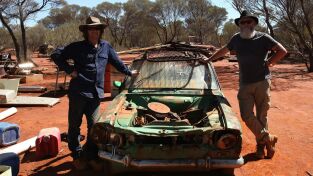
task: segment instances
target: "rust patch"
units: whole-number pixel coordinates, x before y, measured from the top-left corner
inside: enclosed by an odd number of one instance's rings
[[[122,118],[129,118],[133,113],[134,115],[135,111],[138,111],[134,108],[135,109],[128,109],[124,107],[122,108],[121,109],[118,113],[118,117],[119,119]]]
[[[115,120],[117,113],[121,108],[126,100],[125,96],[124,98],[121,99],[120,102],[119,102],[114,110],[114,112],[111,116],[110,114],[110,124],[113,125],[114,125]]]

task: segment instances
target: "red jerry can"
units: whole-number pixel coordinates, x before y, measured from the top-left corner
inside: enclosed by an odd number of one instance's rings
[[[59,129],[55,127],[51,128],[47,128],[43,129],[40,131],[36,140],[36,155],[38,158],[47,157],[52,157],[57,156],[61,148],[61,138]]]

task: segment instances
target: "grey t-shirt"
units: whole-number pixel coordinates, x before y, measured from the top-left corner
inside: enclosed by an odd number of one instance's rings
[[[240,83],[252,83],[264,80],[265,79],[270,78],[270,72],[268,67],[265,62],[267,59],[269,51],[278,43],[277,41],[267,34],[260,32],[256,32],[256,34],[253,38],[249,39],[245,39],[241,38],[239,33],[235,34],[227,45],[226,47],[231,51],[235,51],[238,59],[240,71]]]

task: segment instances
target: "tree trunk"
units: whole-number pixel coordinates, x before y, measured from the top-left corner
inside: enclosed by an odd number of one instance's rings
[[[113,37],[114,41],[117,45],[119,45],[119,41],[116,35],[117,30],[115,28],[115,30],[111,27],[113,26],[109,24],[111,23],[108,23],[108,27],[112,37]]]
[[[311,38],[311,41],[313,41],[313,33],[311,29],[311,25],[310,22],[312,21],[310,21],[308,13],[306,12],[304,6],[305,6],[303,2],[303,0],[300,0],[301,4],[301,6],[303,13],[305,21],[304,22],[307,29]]]
[[[4,19],[4,18],[0,12],[0,19],[3,25],[8,31],[13,41],[15,49],[16,57],[17,57],[17,61],[20,62],[20,47],[16,37],[15,36],[13,31],[10,27],[6,22]]]
[[[313,72],[313,56],[312,52],[310,52],[309,57],[309,62],[310,66],[309,64],[309,70],[307,71],[312,72]]]
[[[27,47],[26,36],[26,32],[24,24],[22,8],[21,5],[19,10],[20,14],[20,18],[19,16],[20,20],[19,18],[20,22],[20,25],[22,37],[22,43],[23,55],[22,59],[23,57],[22,61],[27,61]]]
[[[163,43],[161,34],[160,34],[157,26],[153,25],[153,27],[154,27],[157,34],[160,42]]]
[[[263,7],[265,14],[265,21],[269,30],[270,34],[274,39],[275,37],[273,27],[270,22],[270,15],[266,4],[266,0],[263,0]]]
[[[202,29],[202,21],[199,22],[198,31],[198,36],[200,44],[203,44],[204,38],[203,40]]]
[[[23,53],[24,53],[23,57],[23,61],[27,61],[27,43],[26,39],[27,41],[26,37],[26,33],[25,29],[24,22],[21,22],[21,27],[22,39]]]

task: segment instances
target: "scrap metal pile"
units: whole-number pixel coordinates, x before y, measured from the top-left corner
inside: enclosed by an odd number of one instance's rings
[[[0,56],[0,63],[1,69],[4,69],[5,74],[12,75],[26,75],[30,74],[32,69],[34,66],[35,65],[31,62],[18,63],[17,60],[15,60],[11,58],[11,54],[7,53],[2,53]]]

